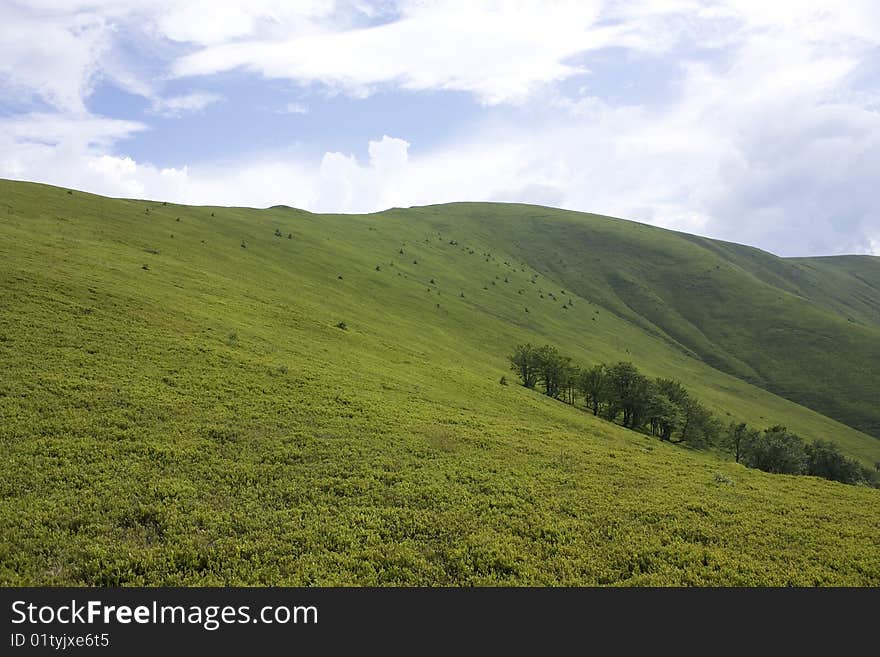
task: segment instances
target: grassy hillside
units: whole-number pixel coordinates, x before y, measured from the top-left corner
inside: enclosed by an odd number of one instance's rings
[[[45,186],[0,182],[0,584],[880,584],[880,506],[877,491],[809,478],[767,475],[706,454],[660,443],[514,385],[498,385],[511,345],[524,341],[554,343],[584,363],[630,358],[648,373],[675,376],[724,418],[784,423],[807,438],[830,438],[866,463],[880,460],[880,441],[720,371],[694,357],[699,351],[623,301],[629,273],[622,260],[619,279],[591,281],[590,256],[550,262],[588,233],[590,216],[513,206],[443,206],[359,216],[314,215],[291,209],[194,208],[142,201],[113,200]],[[554,221],[564,225],[583,219],[583,233],[562,232],[553,248]],[[681,251],[663,257],[680,265],[690,242],[674,235]],[[609,236],[601,260],[618,258]],[[739,352],[720,355],[738,366]],[[871,327],[844,321],[848,331]],[[646,230],[620,221],[621,230]]]
[[[880,379],[880,268],[877,257],[782,259],[758,250],[600,216],[519,205],[455,204],[414,210],[410,215],[439,226],[479,232],[494,244],[569,291],[597,303],[651,335],[664,339],[668,344],[719,369],[880,438],[880,406],[876,402]]]

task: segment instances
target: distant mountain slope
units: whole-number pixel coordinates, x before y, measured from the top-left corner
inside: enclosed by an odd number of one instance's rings
[[[880,258],[866,257],[783,259],[755,249],[605,217],[522,205],[454,204],[419,209],[420,216],[433,217],[439,225],[450,224],[453,218],[487,230],[526,263],[584,298],[592,299],[651,334],[660,336],[715,368],[817,410],[876,437],[880,436],[880,404],[876,404],[880,380]]]

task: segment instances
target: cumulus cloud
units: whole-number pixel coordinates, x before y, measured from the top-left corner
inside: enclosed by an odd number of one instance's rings
[[[243,67],[269,78],[284,78],[305,84],[316,83],[362,96],[380,85],[390,84],[410,90],[441,89],[467,91],[490,104],[524,99],[536,85],[565,78],[583,69],[565,62],[567,58],[585,50],[611,45],[617,32],[611,29],[593,29],[601,2],[580,0],[576,2],[470,3],[454,2],[400,3],[398,20],[365,27],[328,31],[315,26],[276,38],[242,39],[206,46],[177,60],[172,69],[177,76],[207,75]]]
[[[0,94],[24,100],[33,97],[64,111],[85,112],[84,99],[91,89],[101,56],[109,48],[110,36],[106,20],[100,16],[84,14],[63,14],[31,12],[22,7],[4,3],[0,8]]]

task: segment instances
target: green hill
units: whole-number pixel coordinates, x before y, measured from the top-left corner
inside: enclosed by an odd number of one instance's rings
[[[574,294],[597,303],[655,337],[721,370],[880,438],[880,408],[875,401],[880,383],[880,259],[869,257],[782,259],[758,250],[600,216],[515,205],[457,204],[416,210],[434,224],[451,226],[453,217],[463,229],[490,230],[497,245]]]
[[[879,491],[804,477],[772,475],[745,469],[721,456],[660,443],[518,386],[499,386],[512,345],[526,341],[554,344],[583,364],[630,359],[648,374],[677,377],[723,419],[785,425],[808,439],[830,439],[867,465],[880,460],[877,430],[878,295],[876,258],[779,259],[755,250],[597,216],[520,205],[462,204],[393,210],[371,215],[317,215],[281,206],[267,210],[181,206],[150,201],[116,200],[36,184],[0,182],[0,584],[879,584]]]

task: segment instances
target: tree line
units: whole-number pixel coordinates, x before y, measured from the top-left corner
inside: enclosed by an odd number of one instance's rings
[[[685,443],[696,448],[718,448],[730,451],[738,463],[772,473],[814,475],[850,484],[880,485],[877,468],[872,470],[843,455],[834,443],[818,440],[809,443],[780,424],[761,431],[735,421],[725,425],[676,379],[658,377],[651,379],[643,374],[630,362],[602,363],[586,368],[577,365],[551,345],[535,346],[527,343],[516,346],[509,358],[511,368],[526,388],[541,390],[548,396],[576,406],[582,401],[583,408],[597,416],[672,443]]]

